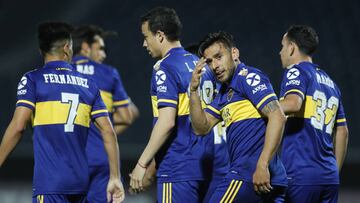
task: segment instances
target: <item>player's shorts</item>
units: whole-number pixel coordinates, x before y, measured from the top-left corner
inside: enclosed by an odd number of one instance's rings
[[[90,182],[87,197],[87,201],[91,203],[102,203],[107,202],[107,196],[106,192],[107,186],[109,179],[109,169],[108,165],[104,165],[102,166],[90,166],[89,168]]]
[[[39,195],[33,196],[33,203],[86,203],[86,195],[84,194],[75,194],[77,195],[69,194],[48,194],[44,195]]]
[[[204,198],[203,203],[207,203],[211,200],[210,199],[215,191],[218,185],[222,182],[223,178],[224,177],[213,177],[211,180],[210,185],[209,183],[208,189]]]
[[[281,203],[285,201],[285,193],[286,187],[282,186],[272,186],[273,190],[269,193],[265,195],[257,195],[255,191],[254,192],[254,187],[253,183],[249,182],[245,182],[241,180],[232,179],[224,178],[220,183],[214,192],[212,196],[209,201],[211,203],[222,203],[239,202],[254,203],[263,202]]]
[[[335,184],[336,185],[292,185],[287,188],[286,194],[286,198],[285,198],[287,203],[336,203],[338,199],[338,191],[339,185]]]
[[[174,182],[162,183],[158,182],[157,185],[157,202],[160,203],[183,203],[202,202],[203,199],[205,195],[207,189],[206,185],[204,181],[184,181],[180,182]]]

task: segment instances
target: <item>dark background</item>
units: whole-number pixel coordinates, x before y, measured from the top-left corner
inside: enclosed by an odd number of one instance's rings
[[[118,68],[128,93],[140,110],[141,116],[127,132],[119,138],[121,151],[123,170],[124,175],[128,174],[147,143],[151,130],[152,114],[149,87],[152,67],[155,62],[142,47],[143,40],[140,30],[140,16],[150,9],[156,6],[164,6],[173,7],[177,12],[183,24],[182,46],[201,40],[209,32],[223,30],[233,34],[240,52],[240,59],[247,64],[260,68],[269,75],[275,89],[279,91],[279,86],[282,75],[282,69],[279,55],[281,38],[288,27],[292,24],[306,24],[312,26],[318,32],[320,39],[320,45],[313,59],[321,68],[325,69],[342,90],[342,97],[350,132],[349,149],[342,175],[342,188],[358,188],[357,183],[360,179],[358,173],[360,166],[360,139],[357,135],[360,130],[360,121],[358,115],[360,111],[359,103],[360,91],[358,81],[360,74],[359,66],[360,24],[360,1],[355,0],[343,1],[332,0],[272,1],[253,0],[249,1],[196,1],[184,0],[172,1],[102,0],[72,1],[68,0],[56,1],[0,1],[0,89],[1,93],[0,106],[0,133],[4,132],[11,118],[15,107],[17,83],[25,72],[42,66],[43,62],[37,48],[36,29],[39,22],[52,20],[69,22],[74,25],[87,24],[95,24],[109,30],[117,31],[119,36],[106,39],[107,53],[108,57],[105,62]],[[10,182],[30,182],[32,178],[32,167],[33,163],[31,133],[27,132],[21,142],[0,171],[0,184]]]

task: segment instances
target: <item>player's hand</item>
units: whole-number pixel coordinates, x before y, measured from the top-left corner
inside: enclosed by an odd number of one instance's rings
[[[122,182],[119,179],[111,178],[110,179],[107,186],[107,202],[119,203],[123,202],[125,198],[125,194],[124,189]]]
[[[206,59],[202,57],[197,63],[192,73],[192,77],[190,85],[190,91],[197,91],[200,84],[201,75],[204,73],[202,71],[206,64]]]
[[[136,193],[143,191],[143,183],[142,185],[143,180],[146,170],[146,168],[141,167],[138,163],[135,168],[133,170],[131,174],[129,174],[130,178],[130,192],[131,190]]]
[[[257,194],[265,194],[271,192],[272,188],[273,189],[271,185],[270,184],[270,175],[269,170],[267,165],[259,164],[258,162],[255,173],[253,175],[253,179],[254,189]]]

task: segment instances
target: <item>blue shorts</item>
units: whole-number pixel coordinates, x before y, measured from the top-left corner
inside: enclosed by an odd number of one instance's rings
[[[34,203],[86,203],[86,195],[84,194],[75,194],[77,195],[70,194],[47,194],[45,195],[39,195],[33,196],[32,201]]]
[[[286,197],[285,199],[287,203],[336,203],[338,199],[338,191],[339,185],[293,185],[289,186],[286,192]]]
[[[180,182],[172,182],[162,183],[158,182],[157,185],[157,202],[160,203],[185,203],[202,202],[203,199],[205,195],[207,189],[206,185],[204,181],[184,181]]]
[[[203,203],[207,203],[211,200],[210,199],[215,191],[218,185],[222,182],[223,178],[224,177],[214,177],[212,178],[207,190],[206,194],[204,198]]]
[[[86,197],[88,202],[93,203],[102,203],[107,202],[107,196],[106,192],[107,186],[109,179],[109,169],[108,165],[103,165],[105,166],[90,166],[89,169],[90,180],[88,192],[87,197]]]
[[[254,189],[253,183],[245,182],[241,180],[232,179],[224,178],[219,184],[209,201],[211,203],[218,203],[241,202],[252,203],[265,202],[280,203],[284,202],[285,197],[285,193],[286,187],[282,186],[273,186],[273,190],[269,194],[263,195],[257,195]]]

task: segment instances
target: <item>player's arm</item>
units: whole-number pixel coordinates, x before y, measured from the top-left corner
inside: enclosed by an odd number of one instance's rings
[[[204,135],[211,131],[211,130],[220,120],[216,118],[202,109],[200,95],[199,97],[198,90],[202,73],[202,69],[206,66],[206,62],[205,58],[201,58],[198,62],[194,70],[193,69],[192,77],[190,85],[190,112],[192,127],[195,133],[199,135]]]
[[[125,197],[123,186],[120,180],[119,157],[119,151],[116,134],[115,133],[109,118],[108,116],[96,117],[95,121],[96,125],[100,131],[103,138],[104,145],[108,156],[110,171],[110,177],[107,189],[108,194],[107,194],[109,202],[111,198],[115,201],[123,201]],[[109,196],[112,194],[112,197]]]
[[[155,124],[151,133],[151,135],[147,145],[145,148],[134,169],[130,175],[131,179],[130,183],[130,187],[136,192],[143,190],[142,180],[145,174],[146,169],[148,165],[158,151],[168,138],[175,125],[175,121],[177,113],[177,109],[172,107],[164,107],[159,109],[159,114],[158,119]]]
[[[299,95],[295,94],[289,94],[285,96],[283,100],[280,100],[280,105],[285,114],[289,114],[299,112],[302,106],[303,100]]]
[[[124,107],[119,107],[115,108],[115,110],[113,114],[114,125],[114,129],[117,135],[119,135],[123,133],[133,122],[133,119],[130,111],[129,106],[122,106]]]
[[[20,106],[16,108],[12,119],[6,130],[1,143],[0,148],[0,167],[1,167],[7,157],[17,144],[22,136],[25,129],[26,125],[30,119],[32,114],[32,110],[26,107]]]
[[[266,127],[264,147],[262,151],[258,160],[256,170],[253,176],[254,188],[256,192],[261,193],[268,193],[272,188],[270,184],[270,176],[268,168],[270,162],[274,155],[277,151],[280,145],[285,124],[286,118],[282,110],[278,101],[274,100],[264,106],[261,110],[262,114],[268,118],[267,127]]]
[[[344,126],[338,126],[333,130],[335,130],[333,136],[334,148],[334,152],[336,159],[339,172],[340,172],[346,155],[348,142],[348,129],[346,125]]]

